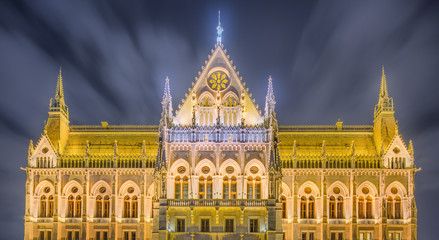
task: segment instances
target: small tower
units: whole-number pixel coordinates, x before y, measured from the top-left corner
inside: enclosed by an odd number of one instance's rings
[[[268,120],[271,116],[275,114],[275,105],[276,103],[273,89],[272,78],[270,75],[268,81],[268,86],[265,104],[265,112],[264,116],[265,120]]]
[[[162,115],[161,117],[164,124],[169,125],[167,124],[172,124],[173,117],[172,98],[170,91],[170,87],[169,78],[167,77],[165,78],[165,82],[164,93],[162,103]]]
[[[49,110],[49,116],[47,122],[45,126],[45,131],[47,131],[47,134],[52,143],[59,146],[59,153],[62,153],[63,149],[67,142],[69,134],[69,114],[67,105],[65,103],[63,87],[62,71],[60,67],[57,83],[55,97],[50,99]]]
[[[384,67],[382,67],[381,86],[380,88],[379,99],[374,111],[374,124],[373,128],[374,132],[374,137],[376,149],[379,154],[382,154],[381,146],[385,150],[397,132],[397,124],[394,115],[394,110],[393,99],[389,95],[387,85],[386,76],[384,71]]]

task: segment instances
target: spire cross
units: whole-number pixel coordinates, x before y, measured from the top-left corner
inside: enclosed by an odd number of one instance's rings
[[[221,25],[220,18],[220,9],[218,12],[218,19],[217,34],[217,44],[218,46],[222,44],[222,35],[223,29]]]

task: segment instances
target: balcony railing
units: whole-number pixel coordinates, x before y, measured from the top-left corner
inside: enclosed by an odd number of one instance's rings
[[[213,207],[226,207],[233,206],[256,207],[264,207],[268,206],[268,201],[265,199],[210,199],[171,199],[167,201],[169,206],[173,206],[190,207],[194,206],[195,207],[203,206],[208,207],[212,206]]]

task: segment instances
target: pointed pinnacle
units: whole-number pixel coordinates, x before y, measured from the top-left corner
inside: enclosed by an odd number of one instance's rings
[[[384,69],[384,66],[382,66],[382,70],[381,83],[380,93],[380,97],[387,97],[388,95],[387,85],[386,81],[386,77]]]
[[[60,66],[58,78],[57,82],[56,93],[55,98],[58,99],[63,98],[64,93],[63,92],[63,88],[62,71],[61,66]]]

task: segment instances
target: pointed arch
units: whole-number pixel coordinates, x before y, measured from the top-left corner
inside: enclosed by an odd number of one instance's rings
[[[291,192],[290,188],[286,182],[282,181],[282,195],[285,195],[286,198],[291,197]]]
[[[195,175],[214,175],[216,172],[216,168],[213,162],[207,159],[202,159],[204,160],[199,161],[195,168]],[[202,173],[202,169],[204,166],[208,166],[210,168],[210,172],[206,174]]]
[[[73,187],[77,187],[78,189],[78,190],[77,194],[81,194],[83,193],[83,189],[81,184],[77,179],[73,179],[69,181],[64,185],[62,192],[62,196],[66,196],[70,194]]]
[[[54,193],[54,184],[49,180],[44,180],[40,182],[35,189],[34,194],[35,192],[35,195],[39,196],[43,194],[45,194],[50,195]],[[46,193],[44,191],[46,187],[49,187],[50,189],[50,191]]]
[[[373,197],[377,197],[378,195],[378,191],[376,185],[369,181],[363,181],[357,188],[357,195],[364,195],[362,196],[372,195]],[[365,186],[366,187],[369,189],[369,193],[365,194],[362,191],[362,190]]]
[[[198,102],[197,100],[198,105],[201,105],[205,102],[203,102],[206,97],[207,97],[210,102],[211,100],[213,104],[215,102],[215,98],[210,92],[206,91],[204,92],[198,97]],[[210,106],[202,106],[205,107],[212,107]]]
[[[337,195],[339,194],[345,197],[349,196],[349,190],[345,184],[338,180],[337,180],[329,186],[328,191],[328,195]],[[340,189],[340,193],[338,193],[338,194],[333,191],[335,187],[338,187]]]
[[[251,173],[250,170],[251,167],[256,166],[259,168],[259,172],[256,174],[263,176],[261,175],[265,175],[266,172],[264,164],[260,160],[256,159],[252,159],[246,164],[244,170],[244,174],[248,176],[249,175],[255,175]]]
[[[177,169],[181,166],[182,166],[186,168],[186,172],[183,174],[189,174],[190,166],[189,162],[184,159],[179,159],[176,161],[171,165],[169,173],[173,174],[174,175],[179,175],[181,174],[177,172]]]
[[[310,181],[307,181],[300,186],[298,191],[299,195],[299,196],[303,196],[303,195],[307,196],[311,195],[318,196],[316,197],[320,196],[320,191],[317,185],[313,182],[309,180]],[[306,193],[305,190],[306,187],[310,187],[311,189],[311,193]]]
[[[238,106],[239,104],[239,99],[238,95],[234,92],[232,91],[228,91],[223,97],[221,101],[222,105],[223,104],[227,103],[225,102],[228,101],[229,97],[232,97],[236,102]]]
[[[222,175],[236,175],[240,174],[242,170],[239,164],[236,160],[232,159],[226,159],[221,165],[219,169],[218,173]],[[226,170],[226,169],[228,166],[232,166],[234,168],[234,172],[230,174],[227,173]]]
[[[102,193],[99,193],[100,186],[101,187],[105,187],[107,189],[105,194],[107,194],[111,195],[112,189],[110,185],[110,184],[103,180],[100,180],[93,184],[93,185],[91,189],[90,190],[90,194],[91,196],[95,196]]]
[[[138,185],[138,184],[131,180],[127,180],[120,186],[119,191],[119,196],[122,196],[127,194],[140,195],[141,191],[139,186]],[[128,193],[128,189],[129,187],[133,187],[134,188],[134,192],[132,193]]]
[[[403,197],[407,196],[407,191],[404,185],[400,182],[396,180],[392,182],[387,186],[387,187],[385,191],[386,195],[388,196],[392,196],[401,195],[399,196]],[[394,195],[391,191],[391,190],[394,187],[399,191],[395,194]]]
[[[153,184],[152,182],[148,188],[147,192],[147,196],[153,197],[155,193],[155,186],[154,181]]]

